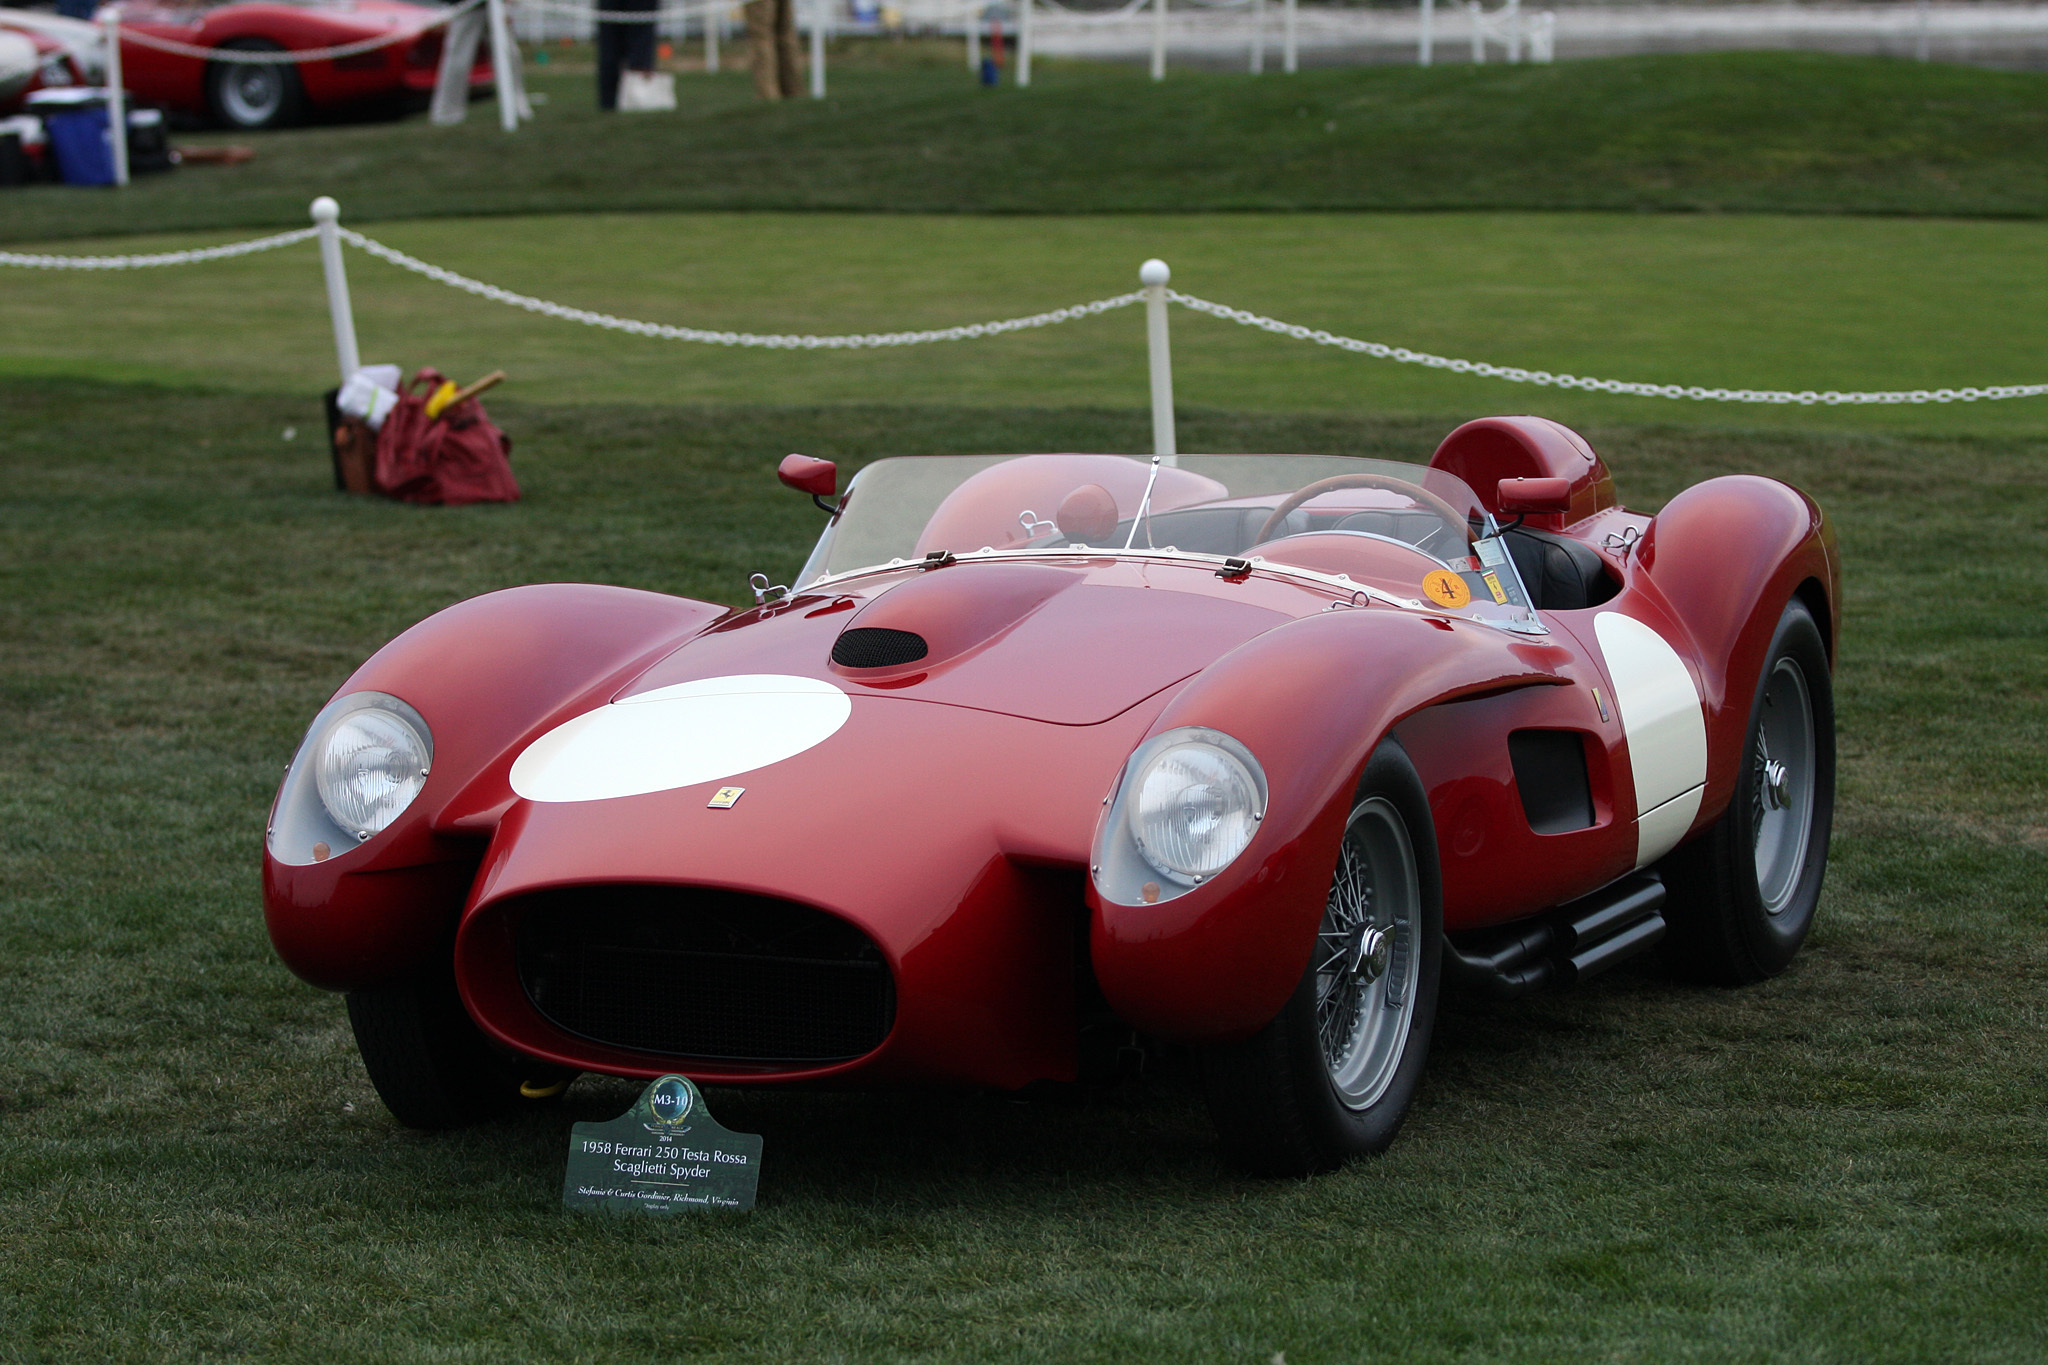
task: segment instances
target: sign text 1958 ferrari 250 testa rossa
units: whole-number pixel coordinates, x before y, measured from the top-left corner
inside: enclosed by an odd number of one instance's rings
[[[779,472],[831,515],[793,590],[763,587],[745,611],[619,587],[519,586],[455,605],[403,633],[356,671],[314,720],[277,794],[263,876],[268,927],[282,958],[307,981],[342,992],[371,1081],[399,1121],[424,1128],[463,1123],[579,1070],[730,1085],[946,1083],[1007,1089],[1084,1077],[1095,1039],[1159,1039],[1197,1052],[1225,1149],[1248,1168],[1302,1173],[1385,1147],[1411,1104],[1446,985],[1510,996],[1583,979],[1654,946],[1677,971],[1734,985],[1782,971],[1809,931],[1832,823],[1839,559],[1828,519],[1803,493],[1766,477],[1716,477],[1679,493],[1653,518],[1620,507],[1608,469],[1582,438],[1551,421],[1521,416],[1465,424],[1423,466],[1335,456],[1041,456],[888,458],[865,466],[836,504],[833,466],[792,455]]]

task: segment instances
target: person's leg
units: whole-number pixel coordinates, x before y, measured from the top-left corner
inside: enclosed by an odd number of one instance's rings
[[[650,22],[630,25],[623,56],[623,65],[625,69],[643,73],[651,73],[657,69],[657,37],[655,24]],[[653,7],[649,5],[648,10],[652,12]]]
[[[765,100],[778,100],[783,96],[777,72],[777,42],[776,38],[777,6],[787,0],[747,0],[744,9],[748,38],[751,71],[757,94]]]
[[[776,30],[779,86],[784,99],[799,98],[804,92],[804,61],[799,36],[794,18],[794,0],[772,0],[776,8]]]
[[[626,26],[600,22],[597,26],[597,63],[598,107],[605,112],[616,109],[626,34],[622,31]]]

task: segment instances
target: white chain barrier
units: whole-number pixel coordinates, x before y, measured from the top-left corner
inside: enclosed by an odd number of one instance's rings
[[[1352,338],[1294,324],[1169,290],[1168,298],[1194,311],[1299,340],[1392,361],[1513,382],[1630,396],[1766,404],[1835,405],[1947,403],[2043,396],[2048,394],[2048,384],[1863,392],[1730,389],[1598,379],[1444,357]]]
[[[339,229],[340,239],[368,254],[435,281],[490,300],[554,318],[649,337],[726,346],[810,350],[890,347],[974,339],[1045,326],[1093,316],[1142,301],[1142,291],[1027,316],[971,325],[914,331],[833,335],[771,334],[710,330],[633,320],[558,304],[499,288],[417,259],[349,229]]]
[[[271,65],[299,64],[339,59],[410,41],[484,4],[486,0],[462,0],[426,22],[354,42],[315,49],[270,50],[204,47],[154,35],[126,25],[120,31],[121,41],[167,53],[230,64]]]
[[[122,270],[189,264],[245,256],[293,245],[314,238],[318,228],[306,228],[221,246],[148,254],[100,256],[74,256],[0,251],[0,266],[42,269],[97,271]]]
[[[1801,406],[1943,404],[2048,396],[2048,383],[1891,391],[1796,391],[1722,388],[1601,379],[1441,356],[1310,328],[1165,288],[1164,298],[1198,313],[1294,339],[1387,361],[1512,382],[1616,395],[1681,400]],[[785,334],[726,331],[642,321],[551,302],[498,287],[421,260],[353,230],[336,227],[338,240],[392,265],[478,297],[556,319],[645,337],[733,347],[791,350],[834,350],[896,347],[985,338],[1093,317],[1147,300],[1147,289],[1025,316],[951,327],[882,333]],[[234,258],[286,247],[315,238],[317,226],[214,247],[151,254],[92,256],[0,252],[0,267],[102,271],[170,266]]]

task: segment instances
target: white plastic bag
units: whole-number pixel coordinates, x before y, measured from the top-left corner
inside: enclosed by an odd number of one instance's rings
[[[621,73],[617,102],[619,112],[645,112],[672,111],[676,109],[675,78],[672,73],[658,72],[644,73],[628,70]]]
[[[398,402],[397,387],[401,378],[400,367],[394,364],[382,364],[362,367],[356,371],[342,388],[336,399],[337,409],[345,415],[362,419],[374,431],[378,430]]]

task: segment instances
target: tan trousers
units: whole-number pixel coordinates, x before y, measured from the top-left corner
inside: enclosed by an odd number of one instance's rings
[[[744,9],[749,42],[751,70],[758,95],[763,99],[772,100],[798,97],[803,92],[804,64],[793,15],[793,0],[747,0]]]

